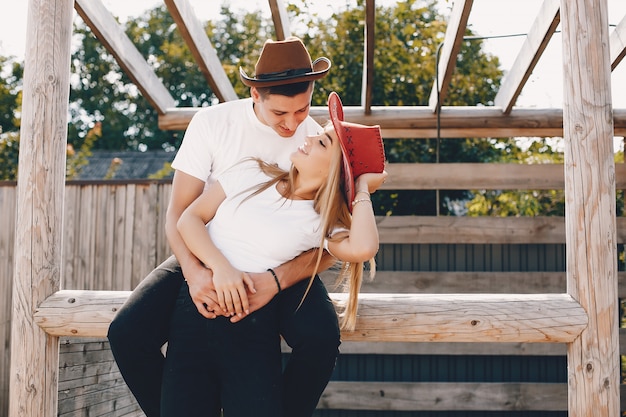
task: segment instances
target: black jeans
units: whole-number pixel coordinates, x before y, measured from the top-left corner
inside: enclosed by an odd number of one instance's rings
[[[278,312],[276,299],[237,323],[230,323],[229,319],[224,317],[208,320],[199,314],[190,297],[187,284],[182,284],[171,321],[167,352],[164,369],[161,402],[161,417],[220,417],[222,408],[224,417],[282,417],[282,372]]]
[[[147,417],[160,417],[161,385],[164,366],[164,358],[160,349],[168,339],[170,321],[181,285],[184,281],[181,269],[176,259],[172,256],[148,275],[134,291],[111,323],[108,334],[111,349],[121,373]],[[279,315],[280,333],[293,351],[283,371],[283,416],[288,417],[310,417],[313,412],[334,368],[340,342],[340,334],[335,310],[321,281],[316,278],[302,306],[298,306],[308,283],[306,279],[282,292],[275,298]],[[243,392],[240,399],[245,400]]]

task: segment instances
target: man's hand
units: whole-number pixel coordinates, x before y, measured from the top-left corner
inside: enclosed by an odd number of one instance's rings
[[[249,305],[249,312],[251,313],[258,310],[268,304],[278,292],[278,288],[274,279],[270,272],[265,272],[261,273],[244,273],[246,276],[247,274],[254,284],[254,288],[256,289],[256,293],[247,292]],[[231,323],[236,323],[248,315],[239,316],[235,315],[230,318]]]
[[[213,319],[219,315],[225,314],[219,307],[217,295],[214,289],[213,282],[213,275],[211,270],[200,265],[193,268],[187,268],[183,270],[183,275],[188,283],[190,295],[193,302],[201,315],[209,319]]]

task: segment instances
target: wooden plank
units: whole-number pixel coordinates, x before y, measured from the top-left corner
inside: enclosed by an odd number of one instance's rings
[[[380,240],[382,244],[392,243],[397,244],[411,243],[430,244],[544,244],[565,243],[565,219],[560,217],[455,217],[419,216],[390,216],[377,218]],[[626,243],[626,218],[618,218],[616,243]]]
[[[68,289],[83,288],[74,286],[74,280],[76,275],[75,270],[75,260],[76,262],[75,249],[77,248],[76,235],[77,224],[80,210],[79,207],[80,197],[80,187],[68,187],[66,184],[65,191],[64,218],[63,219],[63,248],[64,266],[63,271],[64,287]]]
[[[167,89],[156,75],[153,70],[125,33],[123,29],[103,4],[101,0],[75,0],[75,9],[103,45],[115,58],[120,66],[133,82],[143,95],[159,114],[164,114],[168,108],[175,107],[176,102]]]
[[[364,43],[364,52],[363,67],[362,84],[361,103],[364,109],[365,114],[371,114],[372,98],[372,92],[374,80],[374,66],[375,44],[376,13],[374,0],[366,0],[365,5]]]
[[[467,138],[518,137],[562,137],[563,133],[562,109],[515,108],[508,114],[504,114],[500,108],[492,107],[443,106],[441,110],[440,118],[441,126],[439,133],[441,138]],[[384,138],[437,138],[437,116],[428,106],[392,106],[386,107],[372,106],[370,114],[366,114],[363,107],[353,106],[346,106],[343,111],[347,121],[370,125],[380,124]],[[192,116],[200,109],[192,108],[171,108],[163,115],[159,115],[159,128],[166,130],[185,130]],[[626,109],[614,109],[613,113],[615,136],[626,136]],[[328,109],[324,106],[311,107],[310,115],[321,123],[328,118]]]
[[[380,242],[384,244],[388,243],[403,244],[411,243],[430,244],[477,244],[481,243],[500,244],[512,244],[533,243],[537,244],[560,243],[565,243],[565,226],[563,217],[518,217],[514,218],[492,217],[456,217],[418,216],[392,216],[377,218]]]
[[[610,50],[611,70],[613,71],[622,60],[626,54],[626,14],[613,31],[610,36]]]
[[[11,311],[12,306],[11,299],[13,280],[13,265],[14,255],[16,203],[16,189],[14,184],[9,186],[0,186],[0,221],[0,229],[2,233],[0,240],[0,259],[4,260],[0,264],[0,292],[2,299],[0,303],[0,340],[6,341],[0,344],[0,416],[8,416],[9,393],[10,363]]]
[[[291,36],[290,23],[286,8],[282,0],[269,0],[269,4],[271,12],[272,20],[274,25],[276,36],[276,40],[284,40]]]
[[[533,411],[567,411],[567,385],[562,383],[521,383],[509,382],[497,383],[475,382],[362,382],[330,381],[322,396],[318,405],[319,409],[380,410],[409,411],[514,411],[522,410]]]
[[[222,66],[221,62],[204,29],[202,24],[198,19],[192,7],[187,0],[165,0],[165,3],[182,36],[190,50],[201,72],[220,101],[225,101],[236,100],[238,97],[227,75]]]
[[[589,323],[581,334],[568,344],[568,411],[571,416],[618,417],[620,410],[620,368],[618,323],[616,224],[613,137],[614,133],[611,118],[611,81],[607,1],[587,0],[573,1],[561,0],[561,13],[563,44],[565,169],[567,277],[567,291],[589,314]]]
[[[493,272],[444,271],[440,272],[422,271],[377,271],[376,275],[373,280],[364,279],[361,289],[361,293],[397,293],[448,294],[456,293],[473,294],[485,293],[500,294],[540,294],[551,293],[556,294],[566,292],[566,281],[565,272],[501,272],[503,271]],[[320,274],[321,279],[329,290],[333,292],[342,292],[342,288],[337,288],[336,283],[337,271],[330,270]],[[620,278],[626,279],[626,273],[620,273]]]
[[[353,332],[343,332],[343,340],[349,340],[422,342],[426,341],[449,342],[493,342],[559,343],[572,341],[588,323],[585,311],[568,294],[540,294],[536,295],[518,294],[361,294],[357,329]],[[34,315],[36,323],[48,333],[57,336],[83,336],[104,337],[110,322],[130,293],[123,291],[82,291],[62,290],[47,298],[37,309]],[[332,294],[331,298],[339,303],[345,300],[345,294]]]
[[[429,106],[433,111],[437,112],[446,97],[455,67],[457,58],[465,32],[471,9],[473,5],[473,0],[457,0],[453,4],[451,13],[447,23],[447,27],[442,46],[438,54],[437,77],[433,85],[429,99]]]
[[[380,189],[386,190],[559,190],[564,188],[564,168],[562,164],[517,164],[495,163],[388,163],[386,169],[390,176]],[[620,165],[616,174],[619,183],[626,186],[626,168]]]
[[[544,0],[540,10],[529,32],[523,45],[510,70],[504,77],[494,101],[495,106],[502,108],[503,113],[508,114],[510,113],[518,97],[553,35],[560,22],[560,16],[559,12],[560,4],[560,0]]]
[[[63,211],[66,163],[67,131],[73,4],[73,0],[29,0],[28,6],[26,50],[18,167],[17,209],[15,247],[15,268],[12,295],[10,387],[8,415],[12,417],[53,416],[57,413],[58,352],[59,348],[58,338],[43,332],[34,324],[32,314],[38,304],[61,287]]]

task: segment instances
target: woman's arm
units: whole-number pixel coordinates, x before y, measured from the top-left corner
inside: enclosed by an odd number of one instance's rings
[[[352,203],[352,223],[349,232],[345,238],[337,240],[329,240],[328,245],[328,250],[338,259],[345,262],[364,262],[374,257],[378,251],[379,245],[379,237],[370,195],[371,184],[381,184],[388,174],[385,172],[379,174],[373,173],[367,173],[362,175],[357,178],[355,186],[355,199]]]
[[[214,182],[182,213],[177,223],[177,228],[188,249],[208,268],[213,271],[213,282],[221,309],[230,315],[234,314],[241,315],[244,311],[248,313],[249,305],[246,293],[246,284],[253,293],[255,288],[249,277],[233,267],[213,242],[205,226],[214,217],[217,210],[226,197],[220,182]]]
[[[217,297],[214,291],[212,279],[212,274],[186,246],[177,229],[177,223],[183,211],[197,198],[202,194],[205,182],[181,171],[177,170],[174,174],[170,199],[166,214],[165,230],[169,245],[180,264],[184,276],[188,283],[190,295],[199,312],[207,318],[215,318],[214,310],[218,310]]]

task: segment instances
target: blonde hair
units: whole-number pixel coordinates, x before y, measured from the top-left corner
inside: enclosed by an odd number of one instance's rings
[[[318,190],[314,198],[314,210],[320,214],[321,220],[322,239],[317,250],[317,256],[314,271],[299,306],[302,304],[311,286],[320,266],[323,253],[324,239],[335,241],[343,238],[332,238],[331,233],[337,228],[350,229],[352,219],[347,202],[344,196],[342,171],[342,159],[341,146],[336,146],[337,151],[333,153],[328,176],[326,180]],[[364,262],[352,263],[343,261],[337,280],[337,285],[343,287],[349,294],[345,304],[339,305],[341,309],[340,316],[340,325],[342,330],[354,330],[358,311],[358,298],[363,278]],[[276,165],[269,164],[256,158],[259,168],[272,179],[262,184],[246,199],[261,192],[283,180],[287,180],[286,196],[290,196],[295,188],[295,183],[298,173],[293,167],[288,171],[284,171]],[[374,257],[368,261],[370,265],[370,277],[373,278],[375,271]]]

